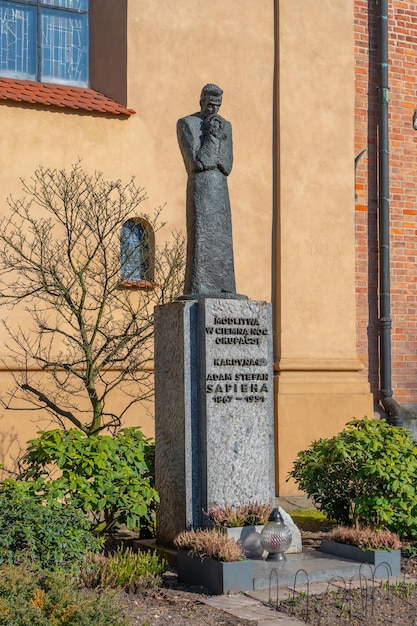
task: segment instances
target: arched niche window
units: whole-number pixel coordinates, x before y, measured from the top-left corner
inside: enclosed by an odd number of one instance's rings
[[[121,286],[128,288],[150,288],[153,286],[154,250],[154,234],[152,229],[146,221],[139,218],[133,218],[126,221],[122,226],[120,242],[121,278]]]

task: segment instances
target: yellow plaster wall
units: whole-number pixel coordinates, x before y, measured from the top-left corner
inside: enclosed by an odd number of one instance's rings
[[[353,44],[353,6],[342,0],[301,0],[294,2],[283,0],[279,4],[279,182],[279,247],[277,264],[284,279],[280,281],[282,306],[279,343],[282,355],[301,358],[356,358],[355,341],[354,259],[353,130],[354,119]]]
[[[165,218],[168,227],[158,235],[159,242],[169,236],[170,228],[185,229],[185,198],[186,176],[176,137],[176,120],[199,109],[200,88],[207,82],[217,82],[224,90],[224,103],[220,112],[233,123],[234,145],[234,168],[228,180],[232,206],[237,285],[238,290],[257,300],[271,300],[272,180],[272,138],[274,43],[273,0],[244,0],[200,2],[193,0],[165,0],[163,5],[152,0],[129,0],[128,4],[127,105],[137,111],[136,115],[124,120],[1,101],[2,131],[0,135],[0,216],[6,211],[6,198],[10,193],[21,196],[20,176],[28,178],[39,164],[48,167],[68,167],[79,159],[87,170],[102,170],[106,177],[127,179],[134,174],[137,183],[146,187],[150,199],[143,205],[145,211],[166,203]],[[16,437],[23,443],[36,432],[38,425],[31,414],[5,412],[0,409],[0,431],[6,439]],[[153,434],[153,418],[143,411],[131,413],[130,421],[141,424],[148,435]],[[4,398],[10,381],[3,371],[0,375],[0,393]],[[0,326],[0,360],[8,355],[4,334]],[[13,322],[25,321],[23,317],[14,311]]]
[[[331,436],[341,430],[347,421],[374,412],[368,383],[359,375],[361,366],[356,357],[355,335],[354,230],[354,162],[353,139],[354,112],[353,41],[353,4],[344,0],[279,0],[278,7],[277,62],[279,79],[277,83],[277,140],[276,163],[277,188],[274,274],[276,314],[276,371],[275,392],[277,455],[277,491],[282,495],[295,494],[295,483],[285,481],[297,452],[307,447],[313,439]]]

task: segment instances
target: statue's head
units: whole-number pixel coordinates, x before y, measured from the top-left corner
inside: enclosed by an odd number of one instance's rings
[[[201,112],[204,117],[206,117],[209,115],[217,113],[222,103],[223,90],[215,84],[208,84],[203,87],[200,97],[200,102]]]

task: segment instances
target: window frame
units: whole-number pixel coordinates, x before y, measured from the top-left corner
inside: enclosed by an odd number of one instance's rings
[[[125,289],[153,289],[156,285],[154,282],[155,256],[155,237],[153,229],[147,220],[141,217],[133,217],[128,219],[123,223],[120,234],[120,280],[119,287]],[[123,259],[124,252],[123,247],[128,241],[123,239],[124,235],[123,232],[125,227],[128,223],[141,227],[146,236],[147,256],[147,260],[144,261],[139,258],[139,263],[138,267],[141,276],[143,272],[143,278],[133,278],[125,277],[123,267],[127,263]],[[142,263],[146,264],[146,270],[142,272]]]
[[[24,77],[15,73],[3,73],[0,69],[0,76],[25,80],[33,80],[37,82],[71,86],[84,88],[88,88],[90,83],[90,0],[84,0],[87,5],[87,9],[77,9],[70,7],[53,4],[54,0],[1,0],[11,5],[22,5],[35,8],[36,18],[36,22],[33,28],[33,34],[35,38],[35,76]],[[87,41],[87,52],[85,56],[86,70],[85,75],[85,79],[79,81],[51,76],[43,76],[43,70],[42,65],[44,48],[42,44],[43,35],[42,28],[42,18],[46,13],[52,11],[61,12],[67,15],[81,15],[86,16],[85,30]]]
[[[52,84],[0,75],[0,102],[15,102],[19,106],[47,106],[59,110],[64,109],[71,112],[87,112],[92,115],[100,114],[119,115],[124,118],[133,115],[136,111],[128,106],[128,0],[89,0],[89,88],[58,84]]]

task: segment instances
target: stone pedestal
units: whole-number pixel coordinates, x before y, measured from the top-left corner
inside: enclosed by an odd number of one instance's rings
[[[203,299],[172,302],[155,310],[155,399],[156,485],[161,501],[157,510],[157,541],[169,544],[181,530],[204,526],[206,512],[213,506],[245,504],[249,501],[273,502],[274,495],[273,374],[271,305],[264,302],[222,299]]]

